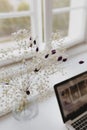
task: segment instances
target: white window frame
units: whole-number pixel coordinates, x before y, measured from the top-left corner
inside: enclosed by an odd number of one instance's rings
[[[65,13],[66,12],[70,12],[69,28],[69,33],[67,39],[69,40],[65,40],[66,47],[72,47],[72,46],[77,44],[80,43],[87,41],[86,38],[87,40],[86,36],[87,32],[87,12],[86,14],[87,10],[86,5],[87,5],[87,1],[85,0],[81,1],[83,0],[71,0],[70,7],[66,7],[60,8],[52,9],[52,0],[44,0],[43,4],[44,2],[44,35],[45,43],[49,43],[48,42],[51,36],[52,30],[52,15],[61,14]],[[81,9],[85,11],[86,12],[81,14],[81,12],[79,11],[78,15],[80,16],[78,17],[77,16],[77,12],[76,14],[71,12],[74,12],[72,11],[79,10]],[[76,1],[76,5],[78,5],[80,1],[83,2],[84,3],[83,6],[81,2],[81,5],[80,6],[76,6],[74,5]],[[83,24],[81,20],[79,22],[79,18],[81,19],[82,18],[83,20]],[[75,30],[76,28],[78,29],[76,33],[76,34],[75,34]],[[73,23],[74,26],[72,26],[72,21]],[[77,21],[76,23],[74,22]],[[73,33],[74,35],[72,36]],[[76,35],[76,37],[74,36]]]
[[[41,45],[42,41],[42,13],[41,0],[31,0],[32,2],[31,8],[32,8],[33,15],[31,17],[31,22],[32,26],[31,24],[32,31],[32,35],[35,37],[38,37],[38,41]]]

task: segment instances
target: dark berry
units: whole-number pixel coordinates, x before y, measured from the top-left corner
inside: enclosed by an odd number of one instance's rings
[[[36,49],[36,52],[40,51],[39,50],[38,46]]]
[[[57,61],[61,61],[62,60],[62,56],[59,56],[57,60]]]
[[[30,40],[32,40],[32,37],[30,37]]]
[[[32,47],[32,44],[30,44],[30,47]]]
[[[9,83],[7,82],[4,84],[9,85]]]
[[[34,45],[36,45],[36,40],[33,41]]]
[[[54,54],[56,53],[56,50],[52,50],[51,53]]]
[[[49,54],[48,54],[44,56],[46,57],[44,58],[48,58]]]
[[[67,58],[65,58],[64,57],[63,62],[66,62],[67,60]]]
[[[80,62],[79,60],[79,64],[83,64],[85,62],[81,60]]]
[[[29,89],[28,91],[27,89],[26,94],[29,95],[30,93]]]
[[[40,70],[36,68],[35,68],[34,72],[38,72]]]

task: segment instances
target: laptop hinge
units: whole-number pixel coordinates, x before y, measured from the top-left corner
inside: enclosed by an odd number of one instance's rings
[[[72,124],[72,120],[70,120],[65,123],[65,124],[68,129],[69,130],[76,130],[70,125]]]

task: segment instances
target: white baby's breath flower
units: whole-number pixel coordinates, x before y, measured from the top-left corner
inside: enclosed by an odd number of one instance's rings
[[[5,103],[5,107],[7,107],[7,109],[5,108],[3,109],[9,111],[13,108],[9,107],[10,105],[7,106],[7,102],[9,104],[11,104],[11,102],[22,102],[21,108],[18,109],[22,110],[23,108],[23,99],[28,98],[25,96],[29,94],[32,95],[37,92],[39,96],[39,100],[42,97],[46,97],[47,92],[51,91],[50,90],[49,79],[49,75],[50,75],[58,71],[63,72],[63,68],[59,64],[63,62],[63,58],[66,58],[67,56],[65,52],[66,52],[66,48],[63,47],[63,39],[61,39],[61,36],[59,32],[53,33],[52,32],[52,36],[48,44],[49,44],[49,47],[42,51],[40,51],[38,40],[35,38],[34,40],[33,37],[31,35],[30,31],[23,29],[25,30],[20,30],[12,34],[12,35],[17,42],[17,45],[19,52],[18,56],[16,51],[15,53],[14,51],[15,55],[13,55],[13,51],[15,50],[6,50],[2,49],[0,55],[1,59],[2,59],[9,56],[9,58],[16,62],[20,60],[20,65],[14,68],[12,67],[11,69],[11,67],[6,70],[3,67],[1,71],[0,81],[5,83],[5,85],[3,87],[4,92],[3,93],[2,97],[6,97],[7,95],[7,100],[5,101],[1,100],[0,102],[1,104]],[[8,89],[4,88],[4,87],[7,83],[8,85]],[[12,97],[12,100],[9,99]]]

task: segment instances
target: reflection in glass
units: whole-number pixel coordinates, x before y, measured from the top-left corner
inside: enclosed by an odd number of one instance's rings
[[[87,86],[86,81],[83,81],[78,84],[81,95],[82,96],[86,95],[87,93]]]
[[[68,35],[69,21],[69,13],[65,13],[63,14],[54,15],[53,18],[53,23],[52,28],[53,30],[51,31],[56,32],[58,30],[62,35],[63,36],[67,36]]]
[[[75,86],[70,87],[70,89],[73,100],[77,100],[80,96],[79,94],[78,87],[77,85],[73,85]]]
[[[70,104],[71,103],[70,92],[69,94],[69,89],[65,89],[65,90],[61,92],[61,99],[63,102],[64,107],[65,106]]]
[[[70,4],[70,0],[53,0],[53,4],[52,2],[53,8],[59,8],[68,7]]]
[[[21,11],[30,10],[30,0],[0,0],[0,12],[5,12],[3,13],[8,12],[14,12]]]
[[[30,22],[30,17],[19,17],[21,18],[16,18],[2,19],[0,21],[0,42],[9,41],[11,40],[11,34],[17,31],[17,30],[24,29],[30,29],[31,21]]]

